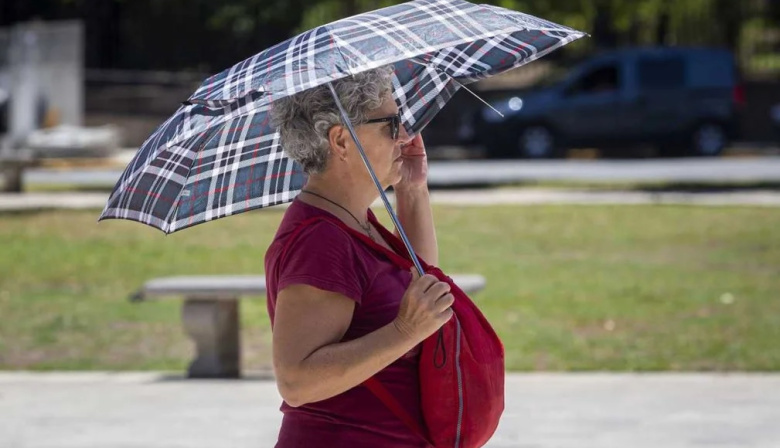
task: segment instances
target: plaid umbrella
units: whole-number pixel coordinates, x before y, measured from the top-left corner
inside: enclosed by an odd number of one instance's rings
[[[386,65],[394,65],[393,96],[402,106],[403,124],[411,135],[420,132],[461,86],[528,63],[584,35],[580,32],[525,14],[489,5],[477,5],[461,0],[417,0],[358,15],[315,28],[268,49],[210,78],[164,123],[144,143],[117,183],[100,218],[134,220],[170,233],[204,222],[254,209],[289,202],[299,193],[305,180],[301,166],[285,155],[276,129],[270,125],[269,110],[274,100],[364,71]],[[386,198],[381,192],[391,216],[404,237]]]

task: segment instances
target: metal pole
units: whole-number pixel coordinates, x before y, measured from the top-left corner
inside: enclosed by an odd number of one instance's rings
[[[425,273],[393,209],[385,193],[383,188],[372,167],[359,140],[350,120],[340,101],[333,85],[329,81],[328,86],[339,110],[343,121],[349,130],[352,137],[356,144],[362,159],[375,185],[379,192],[386,209],[389,214],[394,225],[398,231],[401,238],[420,276],[424,275]]]

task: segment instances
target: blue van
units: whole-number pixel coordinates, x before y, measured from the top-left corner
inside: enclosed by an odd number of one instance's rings
[[[473,116],[465,136],[470,142],[484,145],[490,157],[550,158],[564,155],[566,149],[576,147],[598,148],[608,154],[621,155],[632,147],[653,145],[662,156],[718,156],[738,131],[738,114],[744,103],[744,94],[732,53],[721,49],[670,47],[625,49],[599,55],[573,69],[564,80],[546,88],[508,94],[490,103],[505,116],[485,107]]]

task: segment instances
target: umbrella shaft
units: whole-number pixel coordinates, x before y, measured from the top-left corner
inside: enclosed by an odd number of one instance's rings
[[[343,121],[346,125],[352,137],[355,142],[362,159],[375,185],[379,192],[386,209],[404,244],[420,276],[424,275],[424,271],[406,235],[404,230],[393,209],[378,178],[377,177],[369,161],[347,114],[339,100],[337,93],[331,82],[327,84],[339,110]]]

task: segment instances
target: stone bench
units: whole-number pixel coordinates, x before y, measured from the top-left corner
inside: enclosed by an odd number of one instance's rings
[[[265,276],[184,276],[153,279],[145,283],[129,300],[136,302],[157,299],[183,298],[182,320],[185,331],[196,344],[196,357],[191,363],[188,369],[188,378],[236,378],[241,376],[240,361],[240,326],[238,300],[253,296],[266,296]],[[486,281],[481,275],[452,275],[456,284],[467,293],[475,293],[484,288]]]

